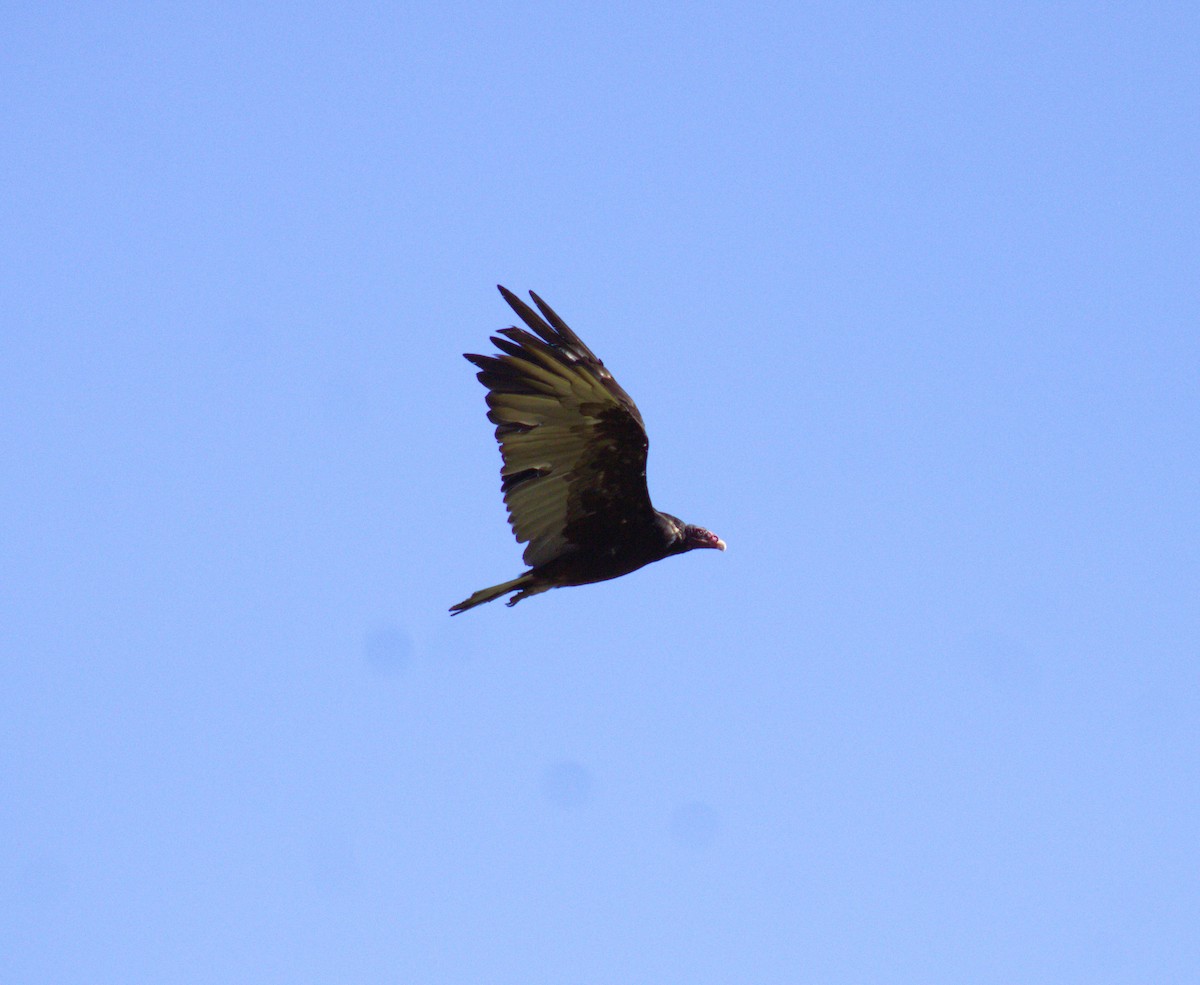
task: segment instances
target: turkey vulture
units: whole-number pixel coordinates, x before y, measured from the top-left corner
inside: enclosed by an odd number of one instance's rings
[[[725,543],[712,532],[653,509],[646,484],[647,437],[638,408],[595,355],[543,300],[530,291],[542,317],[501,285],[500,293],[528,328],[503,328],[490,340],[503,354],[496,356],[463,354],[481,370],[476,376],[487,388],[488,418],[497,425],[495,433],[502,455],[502,490],[517,542],[529,542],[522,557],[530,569],[515,579],[478,591],[449,610],[454,615],[514,591],[507,606],[552,588],[588,584],[621,576],[652,562],[697,548],[725,549]]]

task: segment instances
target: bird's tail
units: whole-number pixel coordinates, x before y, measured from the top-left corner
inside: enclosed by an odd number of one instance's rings
[[[494,600],[512,591],[518,591],[507,603],[511,607],[523,598],[546,591],[552,586],[540,583],[533,571],[527,571],[515,579],[477,591],[465,600],[451,607],[450,611],[451,615],[456,615],[481,604]]]

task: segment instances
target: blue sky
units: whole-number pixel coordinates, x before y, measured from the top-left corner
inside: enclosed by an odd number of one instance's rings
[[[1184,982],[1200,967],[1200,535],[1200,340],[1200,18],[1188,4],[626,5],[8,5],[0,17],[0,296],[0,655],[0,977],[9,982],[836,983]],[[647,418],[655,505],[719,532],[730,550],[685,555],[616,581],[447,617],[449,604],[523,569],[499,500],[498,457],[466,352],[512,321],[495,283],[542,294],[607,362]]]

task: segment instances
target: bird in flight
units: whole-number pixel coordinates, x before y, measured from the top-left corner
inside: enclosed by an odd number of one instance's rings
[[[641,416],[634,402],[594,354],[543,300],[529,292],[541,315],[501,285],[502,296],[528,328],[503,328],[491,340],[501,355],[464,354],[480,371],[476,376],[488,390],[486,400],[502,455],[502,490],[516,541],[527,544],[522,557],[530,569],[516,578],[478,591],[450,609],[452,616],[512,592],[508,606],[552,588],[582,585],[619,577],[652,562],[698,548],[725,550],[726,544],[713,532],[653,509],[646,484],[648,441]]]

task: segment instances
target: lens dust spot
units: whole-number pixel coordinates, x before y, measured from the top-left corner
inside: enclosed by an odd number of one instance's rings
[[[551,765],[543,773],[541,784],[542,792],[547,801],[563,809],[573,809],[581,807],[587,803],[591,794],[592,779],[590,771],[582,764],[572,761],[563,761]]]
[[[315,833],[310,844],[309,857],[313,882],[319,893],[324,896],[344,894],[355,888],[359,881],[359,870],[354,851],[349,839],[343,831],[328,830]]]
[[[375,629],[368,634],[364,643],[364,656],[369,667],[376,673],[386,676],[394,676],[402,672],[408,665],[412,650],[412,643],[408,634],[398,627],[386,626]]]
[[[719,825],[716,811],[707,803],[700,801],[693,801],[681,805],[673,812],[671,820],[671,834],[676,843],[689,848],[705,848],[713,842],[717,834]]]
[[[960,649],[966,666],[976,666],[985,683],[1002,692],[1019,692],[1040,685],[1039,668],[1029,649],[1014,637],[1002,632],[982,631],[969,634],[960,642]]]

